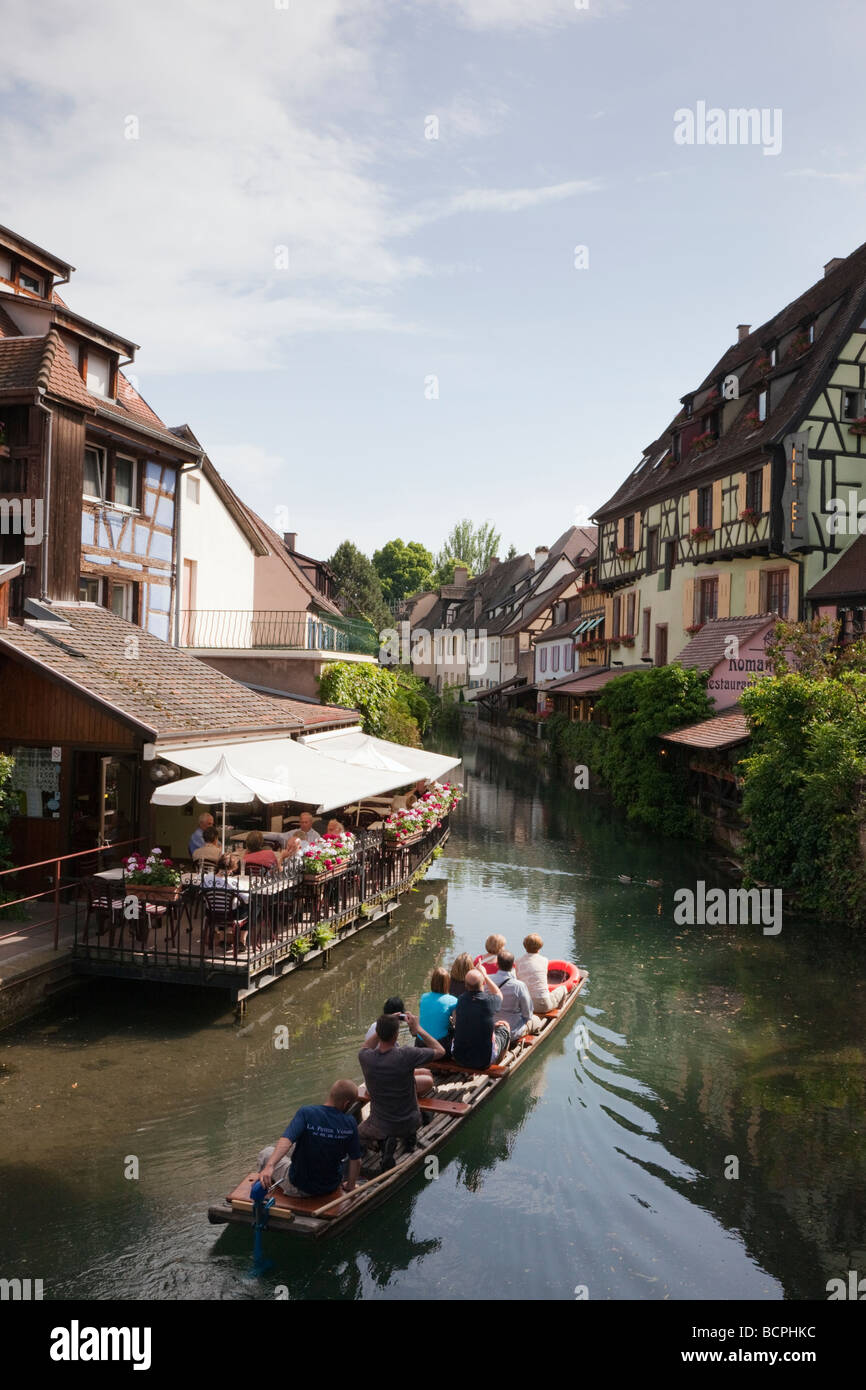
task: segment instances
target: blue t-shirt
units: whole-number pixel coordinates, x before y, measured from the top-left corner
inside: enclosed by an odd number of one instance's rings
[[[439,1042],[448,1036],[450,1014],[457,1004],[457,997],[451,994],[442,994],[431,991],[421,995],[419,1006],[419,1025]]]
[[[303,1192],[312,1195],[324,1195],[335,1191],[340,1185],[342,1178],[342,1163],[345,1158],[360,1159],[361,1153],[357,1121],[330,1105],[300,1107],[282,1136],[295,1143],[289,1173],[290,1181]]]

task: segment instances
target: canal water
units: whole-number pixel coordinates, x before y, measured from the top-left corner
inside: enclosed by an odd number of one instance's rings
[[[0,1039],[0,1276],[42,1278],[46,1299],[363,1299],[729,1299],[826,1298],[826,1281],[864,1267],[864,947],[853,931],[785,918],[782,931],[674,925],[675,888],[725,881],[712,855],[631,830],[604,803],[489,745],[464,748],[467,792],[444,853],[386,930],[374,927],[337,951],[327,971],[312,964],[252,1002],[240,1023],[221,1001],[185,991],[99,982]],[[249,1230],[208,1225],[206,1208],[236,1184],[261,1144],[276,1139],[299,1104],[323,1100],[334,1077],[358,1077],[357,1046],[387,995],[400,991],[414,1007],[434,964],[467,949],[475,954],[494,929],[516,947],[529,929],[542,933],[548,956],[571,958],[591,971],[586,993],[563,1029],[441,1152],[438,1178],[420,1178],[346,1234],[314,1246],[273,1235],[265,1237],[270,1269],[253,1272]]]

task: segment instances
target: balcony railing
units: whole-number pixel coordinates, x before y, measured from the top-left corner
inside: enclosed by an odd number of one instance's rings
[[[180,617],[180,644],[186,647],[208,650],[290,649],[308,651],[322,650],[376,656],[379,650],[378,636],[373,625],[363,620],[318,615],[303,611],[203,610],[182,610]]]

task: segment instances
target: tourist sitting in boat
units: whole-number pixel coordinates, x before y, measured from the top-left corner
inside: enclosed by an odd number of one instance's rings
[[[389,996],[383,1006],[382,1015],[396,1017],[402,1026],[405,1026],[406,1016],[404,1001],[400,996]],[[364,1041],[364,1047],[374,1049],[378,1046],[377,1029],[377,1019],[368,1028]]]
[[[510,1046],[527,1033],[532,1034],[537,1032],[541,1025],[533,1010],[532,1000],[526,984],[517,978],[514,968],[514,956],[509,950],[501,949],[497,957],[498,971],[491,978],[500,989],[502,996],[502,1002],[499,1013],[500,1021],[508,1023],[510,1030]]]
[[[506,948],[506,938],[498,934],[492,934],[485,940],[485,948],[486,954],[477,956],[473,963],[475,967],[484,969],[489,975],[495,975],[499,969],[498,960],[498,953]]]
[[[249,865],[258,865],[271,870],[277,869],[279,862],[278,856],[273,849],[265,846],[262,831],[252,830],[247,835],[245,841],[245,851],[243,855],[242,864],[245,871]]]
[[[551,990],[548,985],[548,959],[540,953],[544,942],[538,934],[532,933],[525,937],[523,943],[526,953],[515,962],[516,977],[525,983],[531,996],[534,1011],[539,1014],[544,1014],[560,1006],[567,994],[567,986],[563,984]]]
[[[453,1012],[458,1002],[457,997],[450,992],[450,981],[448,972],[439,966],[432,972],[430,990],[422,995],[419,1002],[419,1020],[422,1027],[444,1047],[446,1055],[450,1052],[452,1021]],[[423,1041],[416,1037],[415,1046],[424,1047]]]
[[[203,843],[194,850],[192,856],[194,862],[198,864],[218,864],[222,856],[222,848],[219,842],[216,828],[212,824],[202,829]]]
[[[499,1061],[511,1041],[509,1024],[496,1018],[502,1006],[502,993],[487,972],[473,968],[466,976],[464,993],[459,997],[455,1013],[455,1026],[451,1058],[461,1066],[482,1070]]]
[[[449,971],[450,981],[450,993],[459,998],[465,991],[465,980],[468,973],[474,968],[472,959],[468,953],[463,952],[456,958]]]
[[[383,1148],[382,1172],[393,1166],[397,1141],[402,1140],[406,1149],[414,1148],[416,1134],[422,1123],[417,1095],[428,1093],[434,1086],[433,1076],[426,1068],[428,1063],[445,1056],[443,1045],[421,1027],[416,1017],[409,1012],[405,1017],[411,1034],[422,1039],[424,1046],[402,1047],[397,1044],[400,1021],[395,1015],[382,1015],[376,1022],[376,1048],[363,1047],[358,1055],[370,1101],[370,1114],[359,1127],[361,1140],[378,1142]]]
[[[262,1149],[258,1157],[258,1171],[249,1175],[250,1182],[260,1178],[266,1189],[276,1184],[289,1196],[320,1196],[332,1193],[341,1186],[350,1193],[356,1186],[360,1172],[361,1152],[357,1121],[346,1113],[358,1100],[358,1086],[350,1080],[338,1080],[333,1085],[324,1104],[305,1106],[298,1109],[279,1141]],[[346,1159],[348,1163],[345,1182],[343,1178]]]

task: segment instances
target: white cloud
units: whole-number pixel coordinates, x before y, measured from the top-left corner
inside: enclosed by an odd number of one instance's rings
[[[624,0],[538,0],[431,0],[436,4],[454,12],[466,27],[478,30],[502,29],[551,28],[591,17],[601,17],[627,9]]]
[[[596,191],[602,186],[597,180],[580,180],[530,188],[502,189],[478,188],[447,196],[437,201],[432,200],[405,214],[399,221],[400,230],[407,233],[433,222],[463,213],[496,212],[516,212]]]
[[[866,180],[866,168],[848,171],[835,171],[811,168],[805,168],[796,170],[787,171],[786,177],[794,177],[818,179],[838,182],[850,186],[856,186]]]

